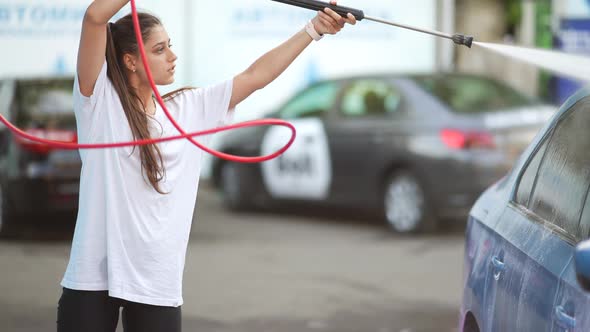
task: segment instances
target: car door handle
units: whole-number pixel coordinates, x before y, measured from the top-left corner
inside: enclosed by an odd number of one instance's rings
[[[501,271],[505,271],[506,267],[504,262],[497,256],[493,256],[491,259],[492,264],[496,270]]]
[[[576,324],[576,319],[568,314],[563,306],[556,306],[555,309],[555,314],[558,321],[559,325],[567,329],[574,329]]]

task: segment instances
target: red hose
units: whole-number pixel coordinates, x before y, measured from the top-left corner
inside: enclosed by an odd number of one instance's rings
[[[296,135],[296,131],[293,125],[285,121],[277,119],[268,119],[249,121],[222,127],[191,133],[186,133],[183,129],[174,119],[169,112],[157,89],[148,65],[147,57],[145,51],[135,3],[135,0],[131,0],[132,13],[135,31],[140,53],[149,82],[155,94],[157,100],[168,118],[181,135],[172,136],[156,139],[148,139],[128,142],[89,144],[78,144],[52,140],[48,140],[28,134],[15,126],[7,120],[4,116],[0,115],[0,121],[8,127],[15,134],[31,141],[47,145],[48,146],[60,149],[89,149],[112,148],[152,144],[180,139],[186,139],[204,151],[218,157],[226,160],[244,163],[252,163],[261,162],[276,158],[287,150],[294,142]],[[232,155],[220,152],[206,147],[193,139],[193,137],[246,127],[260,126],[263,125],[277,125],[289,128],[292,132],[292,136],[286,145],[274,153],[266,156],[252,157],[245,157]]]

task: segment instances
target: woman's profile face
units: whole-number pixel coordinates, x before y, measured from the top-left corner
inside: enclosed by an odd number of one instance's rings
[[[174,76],[177,57],[171,49],[170,39],[166,31],[163,26],[157,26],[151,29],[149,37],[144,41],[145,51],[147,56],[149,67],[156,85],[168,85],[174,83]],[[137,73],[140,77],[142,81],[147,81],[147,77],[142,60],[139,54],[137,56]]]

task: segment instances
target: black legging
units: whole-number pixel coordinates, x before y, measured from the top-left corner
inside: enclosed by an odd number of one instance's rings
[[[59,301],[57,315],[57,332],[116,332],[119,316],[119,310],[122,306],[122,323],[125,332],[181,332],[181,307],[170,307],[156,306],[136,303],[108,296],[108,291],[81,291],[64,288]]]

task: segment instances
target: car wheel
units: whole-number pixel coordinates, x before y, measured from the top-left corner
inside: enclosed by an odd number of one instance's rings
[[[415,175],[410,172],[405,171],[403,172],[397,172],[389,176],[384,189],[383,198],[383,214],[390,227],[397,232],[402,233],[414,233],[430,231],[434,230],[435,226],[434,219],[431,214],[426,193],[422,185]]]
[[[244,185],[244,179],[241,177],[239,165],[235,163],[226,162],[221,166],[220,177],[220,182],[222,195],[225,206],[232,210],[245,210],[251,207],[250,203],[245,192],[247,188]]]

